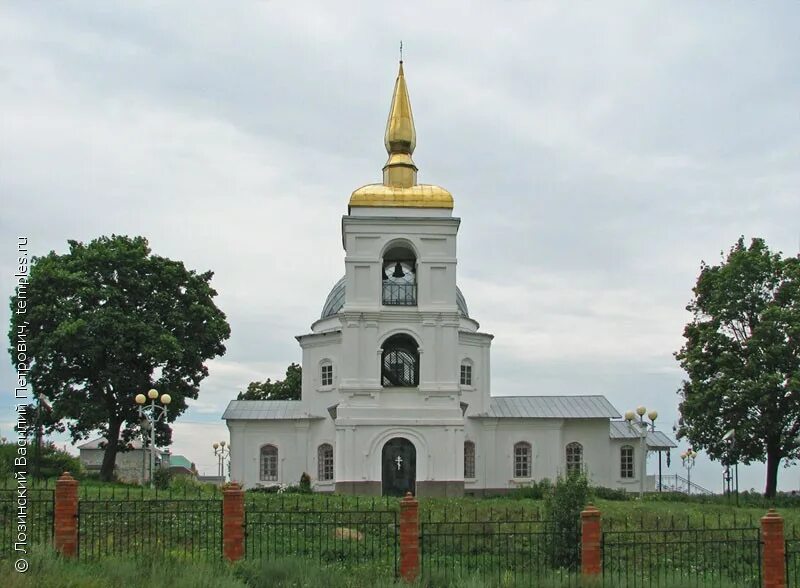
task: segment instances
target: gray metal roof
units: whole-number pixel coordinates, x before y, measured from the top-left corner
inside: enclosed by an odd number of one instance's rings
[[[321,319],[336,315],[341,309],[345,302],[346,277],[342,277],[333,287],[326,299],[321,315]],[[465,299],[461,291],[457,286],[456,293],[456,300],[459,313],[465,317],[469,317],[467,305]]]
[[[261,400],[232,400],[221,417],[226,420],[290,420],[317,419],[322,417],[310,414],[302,409],[300,401],[294,400],[283,401]]]
[[[610,438],[615,439],[640,439],[639,433],[635,429],[631,429],[626,421],[610,421]],[[676,448],[677,444],[670,439],[667,435],[660,431],[648,431],[646,441],[649,448],[656,449],[663,449]]]
[[[96,450],[97,449],[105,449],[108,441],[103,437],[98,437],[78,446],[78,449]],[[142,441],[136,438],[127,443],[128,446],[133,449],[140,449],[142,446]],[[120,439],[120,446],[124,445]]]
[[[518,396],[492,397],[488,411],[480,416],[496,418],[620,418],[619,414],[604,396],[596,395],[594,396]]]
[[[104,450],[108,441],[103,437],[99,437],[86,442],[76,447],[80,450]],[[135,438],[127,443],[128,450],[138,450],[142,448],[142,440]],[[123,443],[121,439],[118,446],[122,449]],[[160,449],[159,451],[165,452],[168,450]]]

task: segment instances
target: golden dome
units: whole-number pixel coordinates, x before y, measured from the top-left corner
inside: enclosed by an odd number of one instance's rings
[[[412,157],[416,144],[416,136],[411,105],[401,60],[395,86],[384,138],[384,143],[389,157],[383,169],[383,183],[363,186],[352,193],[349,206],[376,207],[394,207],[453,208],[453,197],[447,190],[436,185],[417,185],[417,168],[413,161]]]
[[[351,196],[349,206],[390,207],[444,208],[453,209],[453,198],[449,191],[436,185],[416,185],[406,188],[391,186],[386,186],[382,184],[368,184],[354,191]]]

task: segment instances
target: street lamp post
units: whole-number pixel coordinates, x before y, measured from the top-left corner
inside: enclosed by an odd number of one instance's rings
[[[645,487],[646,470],[647,448],[646,439],[648,431],[655,431],[655,421],[658,416],[657,411],[653,410],[649,411],[643,406],[638,406],[635,411],[630,410],[625,413],[625,419],[630,429],[636,432],[640,438],[641,467],[640,474],[640,487],[639,498],[643,498]],[[645,414],[650,422],[645,421]]]
[[[224,479],[224,464],[225,460],[230,458],[231,445],[226,446],[226,442],[224,440],[217,443],[213,443],[214,454],[217,458],[218,462],[218,476]]]
[[[681,458],[683,465],[687,471],[687,494],[690,495],[691,493],[691,469],[694,467],[697,454],[690,446],[685,452],[681,453]]]
[[[161,394],[160,399],[161,405],[156,404],[156,400],[160,398],[157,390],[152,389],[147,392],[147,397],[143,394],[136,394],[135,401],[139,406],[139,415],[144,429],[150,431],[150,488],[154,489],[153,462],[153,452],[155,448],[155,432],[156,424],[163,418],[166,422],[167,414],[167,408],[171,401],[171,396],[168,394]],[[150,405],[145,405],[148,399],[150,400]],[[144,484],[144,477],[142,481]]]
[[[736,504],[737,508],[739,505],[739,498],[738,459],[736,443],[736,433],[735,429],[731,429],[722,437],[722,441],[728,444],[727,466],[726,471],[728,494],[730,498],[732,477],[730,470],[730,462],[734,458]]]

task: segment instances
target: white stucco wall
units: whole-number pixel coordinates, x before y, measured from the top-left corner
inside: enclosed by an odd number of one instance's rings
[[[561,445],[559,455],[559,473],[566,473],[566,446],[571,442],[579,442],[583,448],[583,464],[591,484],[606,487],[612,487],[608,458],[609,452],[609,426],[608,419],[575,419],[564,421],[561,438]]]
[[[117,480],[124,482],[142,484],[142,471],[143,459],[145,467],[144,482],[149,482],[149,470],[150,470],[147,452],[140,449],[136,449],[124,452],[118,452],[115,459],[115,467],[114,474]],[[100,449],[79,449],[79,457],[82,464],[87,470],[96,472],[100,470],[104,455],[104,450]],[[164,460],[166,456],[161,455],[160,460]]]
[[[609,443],[609,455],[608,459],[609,469],[609,487],[619,488],[624,489],[630,492],[639,492],[641,484],[640,480],[640,476],[642,468],[642,453],[639,439],[611,439]],[[626,445],[633,447],[634,455],[634,478],[621,478],[621,448]],[[645,491],[653,491],[655,487],[654,479],[651,475],[645,478]]]

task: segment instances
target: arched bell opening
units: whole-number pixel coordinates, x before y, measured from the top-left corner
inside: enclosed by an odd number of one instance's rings
[[[398,244],[389,248],[385,253],[383,259],[381,281],[382,279],[382,305],[397,306],[417,306],[417,284],[416,275],[417,271],[416,256],[411,248],[403,244]]]
[[[398,334],[387,339],[384,343],[381,355],[381,379],[383,387],[416,387],[419,383],[419,364],[420,356],[417,342],[410,336],[406,334]]]

